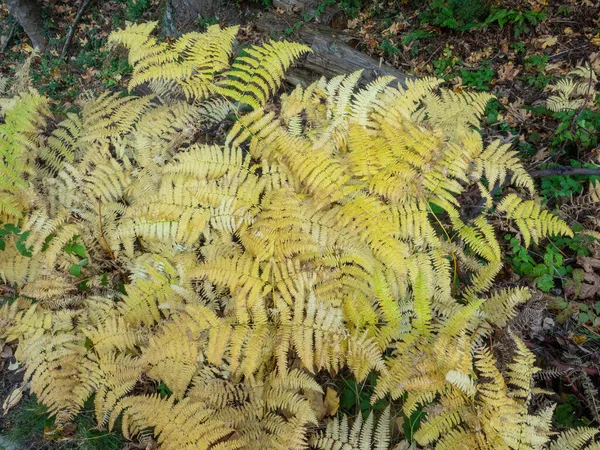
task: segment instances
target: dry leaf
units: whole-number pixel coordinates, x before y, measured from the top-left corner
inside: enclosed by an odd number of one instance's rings
[[[592,69],[596,72],[597,75],[600,75],[600,52],[592,52],[589,57],[591,64]]]
[[[58,80],[62,77],[60,69],[57,67],[56,67],[52,69],[51,73],[52,77],[54,80]]]
[[[390,449],[393,450],[408,450],[410,449],[412,444],[408,441],[406,440],[404,440],[402,441]]]
[[[558,41],[558,37],[557,36],[553,36],[547,35],[549,36],[543,36],[537,39],[537,42],[542,49],[556,45]]]
[[[403,26],[398,22],[394,22],[391,26],[383,31],[382,34],[386,34],[390,35],[395,36],[403,29]]]
[[[3,403],[2,409],[5,416],[8,411],[19,403],[22,397],[23,393],[23,386],[14,389],[8,396]]]
[[[600,181],[596,181],[594,182],[590,182],[589,187],[589,194],[592,201],[595,202],[600,203]]]
[[[498,82],[507,81],[512,81],[519,73],[521,69],[515,69],[513,62],[508,62],[501,67],[498,71]]]
[[[333,389],[328,387],[326,393],[324,400],[325,416],[334,416],[337,412],[339,407],[340,401],[337,392]]]
[[[2,348],[2,352],[0,354],[0,358],[7,359],[11,358],[13,356],[13,352],[11,347],[5,344]]]
[[[325,417],[326,413],[326,408],[325,408],[322,394],[316,391],[306,391],[305,396],[309,402],[318,420],[321,421]]]
[[[591,257],[579,256],[577,259],[577,263],[584,269],[584,278],[579,291],[579,298],[584,299],[593,297],[600,294],[600,275],[595,271],[600,269],[600,259],[596,257]]]
[[[595,35],[590,41],[593,45],[600,46],[600,33],[599,33]]]
[[[543,147],[539,149],[538,149],[536,153],[533,158],[534,163],[535,162],[541,162],[545,160],[550,156],[550,152],[547,147]]]

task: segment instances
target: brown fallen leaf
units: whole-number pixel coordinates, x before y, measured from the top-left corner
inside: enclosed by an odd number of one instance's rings
[[[310,403],[311,407],[315,414],[316,418],[320,421],[325,417],[326,413],[326,409],[324,405],[323,395],[316,391],[309,390],[305,394],[305,396]]]
[[[600,274],[596,272],[600,272],[600,258],[596,255],[589,257],[581,256],[577,257],[577,263],[584,269],[584,275],[579,292],[579,298],[584,299],[593,297],[597,295],[600,296]]]
[[[13,354],[12,348],[9,346],[5,344],[4,344],[2,348],[2,352],[0,354],[0,358],[4,359],[8,359],[12,358]]]
[[[584,282],[582,282],[581,287],[579,293],[579,298],[584,299],[591,298],[597,295],[600,295],[600,275],[594,273],[590,273],[586,272],[584,278]]]
[[[513,62],[508,62],[498,69],[498,82],[507,81],[512,81],[520,72],[520,68],[515,68]]]
[[[589,58],[591,65],[592,69],[596,72],[597,75],[600,75],[600,52],[594,52],[590,54]]]
[[[328,387],[326,393],[323,403],[324,403],[325,413],[326,416],[334,416],[337,412],[339,408],[340,399],[337,393],[334,389]]]
[[[536,153],[533,157],[533,161],[536,162],[541,162],[545,160],[550,156],[550,152],[548,147],[546,146],[538,149]]]
[[[558,37],[556,36],[546,35],[548,36],[543,36],[539,38],[536,40],[539,46],[543,49],[554,46],[558,43]]]

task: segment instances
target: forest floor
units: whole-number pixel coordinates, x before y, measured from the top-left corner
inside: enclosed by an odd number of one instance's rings
[[[335,27],[355,35],[355,48],[410,75],[442,77],[454,91],[487,91],[496,97],[488,106],[483,120],[485,138],[512,144],[536,180],[541,202],[562,215],[576,232],[575,237],[552,239],[526,250],[517,238],[503,240],[506,264],[498,281],[502,286],[529,285],[538,292],[533,303],[526,306],[521,317],[522,335],[546,369],[540,384],[556,393],[555,398],[559,403],[554,420],[558,427],[600,424],[600,398],[598,394],[600,362],[600,244],[585,230],[600,233],[600,98],[595,77],[600,75],[600,1],[587,0],[510,0],[496,3],[479,0],[382,1],[328,0],[316,5],[317,14],[289,16],[270,5],[238,3],[227,0],[223,8],[236,9],[244,22],[239,38],[242,46],[269,38],[255,29],[252,20],[269,8],[289,20],[288,39],[293,40],[299,29],[307,23],[320,21],[319,13],[332,6],[343,11],[343,20]],[[43,12],[50,47],[31,66],[32,85],[52,99],[54,112],[59,115],[69,111],[79,96],[111,89],[125,89],[131,70],[122,52],[106,47],[108,33],[128,23],[159,19],[161,9],[159,0],[129,0],[94,2],[82,17],[66,60],[59,56],[67,31],[75,16],[80,2],[46,0]],[[0,4],[0,75],[11,76],[32,50],[24,33],[16,27],[11,36],[12,21]],[[116,436],[86,433],[65,443],[36,440],[31,433],[29,448],[122,448]],[[29,398],[24,405],[0,421],[0,429],[43,431],[50,424],[26,422],[44,414]],[[571,108],[553,112],[546,103],[558,81],[571,79],[582,87]],[[361,409],[370,395],[368,387],[349,384],[340,405],[343,410]],[[197,17],[198,30],[219,21],[219,17]],[[6,346],[0,357],[0,367],[10,366],[12,354]],[[0,401],[9,392],[11,381],[0,381]]]

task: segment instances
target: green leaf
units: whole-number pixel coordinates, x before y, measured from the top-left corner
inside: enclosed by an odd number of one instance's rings
[[[84,258],[80,260],[78,264],[80,265],[78,266],[84,267],[89,263],[88,258]]]
[[[18,234],[21,232],[20,228],[19,228],[13,224],[8,223],[10,224],[5,224],[4,229],[9,232],[14,234]]]
[[[554,283],[553,278],[550,274],[545,274],[543,275],[537,279],[537,287],[544,292],[547,292],[554,287]]]
[[[20,254],[27,257],[31,257],[32,255],[27,248],[23,242],[19,240],[19,241],[16,242],[16,247]]]
[[[527,262],[523,264],[519,268],[522,273],[522,274],[526,276],[531,274],[533,270],[533,266],[531,263]]]
[[[539,277],[545,274],[548,274],[548,268],[546,265],[542,264],[538,264],[533,268],[532,275],[532,276],[537,277]]]
[[[77,264],[72,264],[70,268],[70,274],[77,277],[80,276],[81,272],[81,266],[80,266]]]
[[[4,240],[0,238],[0,251],[4,251],[5,249],[6,245]]]
[[[576,281],[581,282],[584,280],[585,274],[584,270],[579,268],[573,270],[573,279]]]
[[[580,313],[578,317],[578,323],[581,325],[586,323],[592,320],[592,316],[590,314],[586,313]]]
[[[76,244],[71,247],[72,254],[73,253],[82,258],[84,258],[86,257],[86,253],[85,248],[83,245],[79,244]]]
[[[563,264],[563,256],[559,253],[554,254],[555,266],[562,266]]]

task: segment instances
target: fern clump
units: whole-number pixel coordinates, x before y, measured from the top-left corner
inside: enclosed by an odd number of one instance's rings
[[[526,197],[534,193],[533,182],[509,146],[496,142],[485,145],[477,128],[489,94],[457,94],[439,87],[440,80],[422,78],[403,89],[382,78],[358,90],[359,72],[299,88],[271,103],[289,65],[309,49],[298,44],[280,42],[251,47],[231,62],[235,27],[185,35],[169,46],[150,36],[155,24],[143,24],[114,33],[111,41],[127,46],[134,70],[129,87],[147,84],[154,94],[142,97],[107,94],[82,102],[81,109],[52,127],[46,100],[33,91],[2,103],[0,221],[18,232],[3,235],[2,279],[18,288],[18,296],[2,305],[0,323],[2,338],[17,342],[16,358],[26,366],[25,381],[62,425],[72,419],[92,394],[98,426],[112,428],[120,417],[125,437],[154,435],[161,448],[265,449],[272,448],[387,448],[390,410],[377,420],[355,421],[350,430],[347,418],[336,419],[325,429],[308,398],[323,392],[314,375],[348,370],[359,382],[374,370],[380,375],[373,398],[401,399],[405,414],[425,407],[429,416],[415,435],[417,442],[451,449],[459,441],[474,448],[541,448],[550,442],[550,409],[534,416],[527,410],[532,393],[533,356],[516,337],[517,352],[506,381],[485,344],[494,327],[503,327],[530,295],[526,289],[491,290],[503,261],[493,222],[510,221],[529,244],[552,234],[572,234],[566,224],[530,199],[511,193],[499,201],[490,194],[496,185],[510,183]],[[459,197],[471,188],[481,192],[481,208],[468,217],[461,211]],[[169,395],[148,392],[148,382],[168,386]],[[463,282],[458,290],[454,281],[460,265]]]

